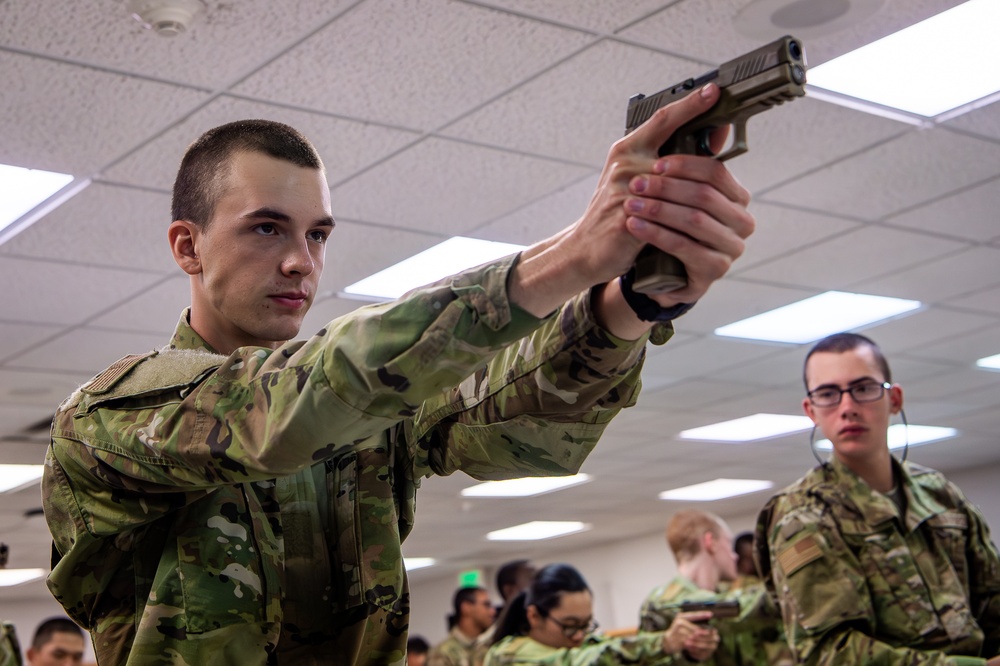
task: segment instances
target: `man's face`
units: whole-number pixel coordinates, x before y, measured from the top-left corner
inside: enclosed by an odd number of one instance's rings
[[[737,549],[737,569],[740,574],[745,575],[756,575],[756,570],[753,558],[753,544],[749,541],[742,541]]]
[[[84,640],[82,636],[76,634],[63,632],[55,632],[49,641],[39,651],[31,647],[27,652],[29,666],[80,666],[84,655]]]
[[[193,275],[192,326],[219,351],[227,353],[238,346],[275,346],[296,336],[303,319],[315,297],[323,266],[326,240],[333,227],[328,187],[323,171],[300,166],[256,152],[239,152],[233,156],[210,222],[203,229],[193,228],[195,261]]]
[[[471,602],[466,603],[466,612],[474,621],[480,632],[484,631],[490,627],[493,623],[495,618],[495,609],[486,591],[479,591]]]
[[[814,406],[807,397],[803,402],[804,411],[819,427],[833,445],[835,455],[844,463],[868,461],[887,452],[887,431],[891,414],[898,412],[902,405],[902,390],[895,385],[875,401],[858,403],[848,392],[843,394],[838,405],[826,407]],[[813,391],[821,387],[833,387],[844,389],[866,382],[881,383],[887,381],[870,347],[862,346],[842,353],[822,352],[813,354],[807,363],[806,374],[808,390]]]
[[[723,581],[733,581],[738,577],[737,564],[737,555],[733,547],[734,538],[731,532],[727,529],[723,527],[720,531],[719,535],[716,541],[717,545],[713,554],[713,558],[719,572],[719,579]]]
[[[586,590],[575,592],[565,592],[561,594],[559,606],[551,610],[547,615],[543,615],[533,606],[529,607],[528,619],[531,626],[530,637],[544,645],[556,648],[570,648],[580,646],[588,634],[593,618],[593,603],[591,593]]]

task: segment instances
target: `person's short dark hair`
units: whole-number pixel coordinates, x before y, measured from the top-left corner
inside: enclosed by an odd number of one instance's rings
[[[560,606],[563,594],[590,590],[587,583],[578,570],[568,564],[556,563],[545,566],[538,571],[531,585],[516,596],[505,608],[503,613],[498,621],[493,640],[494,644],[510,635],[527,635],[530,629],[526,611],[529,606],[535,606],[540,614],[547,617],[550,611]]]
[[[806,368],[812,355],[816,353],[842,353],[866,346],[870,348],[880,369],[884,375],[884,381],[891,383],[892,381],[890,368],[886,359],[878,345],[868,337],[859,334],[846,332],[830,335],[817,342],[807,354],[803,366],[803,381],[807,392],[809,388],[806,372]]]
[[[453,600],[453,612],[448,616],[447,621],[449,631],[455,627],[461,618],[461,608],[464,603],[476,603],[476,597],[480,592],[484,593],[488,592],[484,588],[476,586],[466,586],[468,587],[459,588],[454,595]]]
[[[751,546],[752,548],[754,536],[752,532],[743,532],[734,539],[734,548],[739,555],[739,549],[744,546]]]
[[[427,654],[430,649],[430,645],[427,640],[420,635],[408,637],[406,649],[408,655]]]
[[[37,627],[32,640],[32,648],[36,651],[40,651],[52,640],[52,636],[57,633],[69,633],[77,635],[84,639],[84,632],[77,624],[67,617],[53,617],[44,621]]]
[[[287,161],[297,166],[323,170],[323,164],[316,150],[306,137],[290,126],[270,120],[241,120],[222,125],[204,133],[188,148],[181,162],[173,187],[172,220],[186,220],[204,228],[213,215],[216,203],[223,190],[232,157],[236,152],[256,152]]]
[[[497,590],[506,603],[505,590],[509,587],[518,585],[519,574],[522,570],[533,568],[529,559],[519,559],[505,563],[497,570],[496,581]]]

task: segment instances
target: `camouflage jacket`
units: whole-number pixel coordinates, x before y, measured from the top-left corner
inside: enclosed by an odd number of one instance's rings
[[[242,348],[227,356],[216,355],[182,318],[170,345],[157,352],[122,359],[67,399],[54,418],[43,483],[44,510],[55,544],[49,588],[73,619],[90,630],[99,664],[329,663],[386,665],[403,663],[410,602],[400,545],[411,529],[420,477],[463,470],[478,479],[575,473],[610,419],[636,399],[644,343],[616,340],[595,323],[586,293],[541,321],[508,303],[505,284],[513,257],[418,290],[399,301],[363,308],[334,321],[311,338],[271,349]]]
[[[610,638],[595,636],[588,637],[581,646],[573,648],[555,648],[542,644],[527,636],[507,636],[492,646],[487,652],[484,666],[608,666],[620,664],[631,664],[639,666],[665,666],[690,663],[681,658],[675,658],[662,652],[662,633],[643,633],[635,636]]]
[[[20,647],[13,625],[0,620],[0,666],[21,666],[22,662],[22,655]]]
[[[449,637],[430,650],[427,661],[427,666],[471,666],[473,652],[476,645],[476,640],[467,638],[456,626],[449,633]]]
[[[699,663],[709,666],[753,665],[770,666],[792,663],[791,653],[785,641],[779,612],[762,584],[750,585],[723,593],[716,593],[700,588],[684,576],[677,576],[670,583],[653,589],[643,603],[640,612],[640,631],[664,631],[670,626],[679,611],[680,604],[689,601],[738,601],[740,605],[739,617],[712,620],[712,625],[719,631],[720,643],[712,658]]]
[[[903,516],[891,498],[875,491],[839,461],[822,465],[770,500],[759,516],[755,541],[758,566],[779,597],[787,634],[800,664],[981,664],[1000,652],[1000,559],[982,514],[940,473],[914,464],[893,462],[895,474],[905,493],[906,505]]]

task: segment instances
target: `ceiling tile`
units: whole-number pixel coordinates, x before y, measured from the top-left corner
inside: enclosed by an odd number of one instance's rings
[[[63,329],[58,326],[48,326],[36,324],[22,324],[14,322],[6,322],[0,321],[0,337],[4,342],[2,352],[0,352],[0,366],[4,359],[13,357],[34,345],[39,341],[58,335]]]
[[[1000,101],[994,101],[993,103],[962,115],[947,123],[948,126],[985,137],[996,139],[1000,139]]]
[[[903,136],[790,182],[768,193],[768,200],[870,220],[877,220],[917,204],[930,201],[1000,174],[1000,144],[971,138],[941,129],[913,130]]]
[[[848,286],[848,290],[919,300],[925,303],[950,304],[952,298],[966,295],[980,287],[1000,285],[1000,248],[980,247],[968,248],[938,259],[933,259],[910,268],[871,280],[862,280]]]
[[[153,77],[214,88],[232,82],[332,18],[352,4],[349,0],[298,0],[292,3],[275,3],[268,0],[241,0],[237,3],[208,0],[208,10],[196,18],[186,33],[176,37],[165,38],[143,28],[129,13],[124,2],[112,0],[67,3],[60,0],[8,0],[0,5],[0,43],[63,59],[85,62]],[[219,44],[225,44],[226,57],[218,57]]]
[[[887,223],[915,230],[941,234],[967,240],[982,242],[1000,238],[1000,226],[997,222],[1000,208],[1000,178],[992,178],[983,183],[974,185],[934,201],[908,209],[886,219]]]
[[[92,327],[131,333],[160,334],[163,345],[167,343],[179,319],[182,310],[191,304],[189,280],[175,265],[176,275],[153,285],[144,291],[108,310],[88,323]],[[164,239],[161,250],[164,254],[170,252]]]
[[[363,3],[274,64],[255,73],[233,90],[241,94],[407,128],[434,129],[442,120],[459,117],[574,52],[591,39],[590,35],[536,22],[481,7],[457,2],[420,3],[415,0],[387,0],[377,3]],[[351,66],[336,66],[347,61]]]
[[[89,177],[128,151],[132,147],[160,131],[177,116],[207,99],[207,94],[172,86],[108,73],[96,70],[0,51],[0,68],[4,73],[4,101],[0,115],[0,135],[5,137],[0,146],[0,163],[72,174],[78,177]]]
[[[170,340],[161,334],[129,333],[90,329],[77,329],[57,339],[41,345],[30,351],[19,356],[16,362],[17,369],[59,370],[74,373],[89,373],[93,376],[127,354],[141,354],[161,347]]]
[[[575,0],[571,11],[567,11],[567,6],[564,0],[488,0],[480,3],[492,6],[500,10],[505,10],[539,19],[599,32],[614,32],[618,27],[626,25],[658,9],[673,0],[631,0],[627,3],[609,3],[604,0]]]

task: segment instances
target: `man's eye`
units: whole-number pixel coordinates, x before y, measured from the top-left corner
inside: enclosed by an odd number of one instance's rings
[[[314,241],[320,243],[325,243],[328,238],[327,232],[319,230],[315,230],[310,233],[310,238]]]
[[[265,223],[257,226],[255,229],[257,232],[263,235],[272,235],[276,232],[275,225],[269,223]]]
[[[814,392],[815,399],[824,400],[831,400],[836,399],[840,392],[830,389],[822,389]]]

